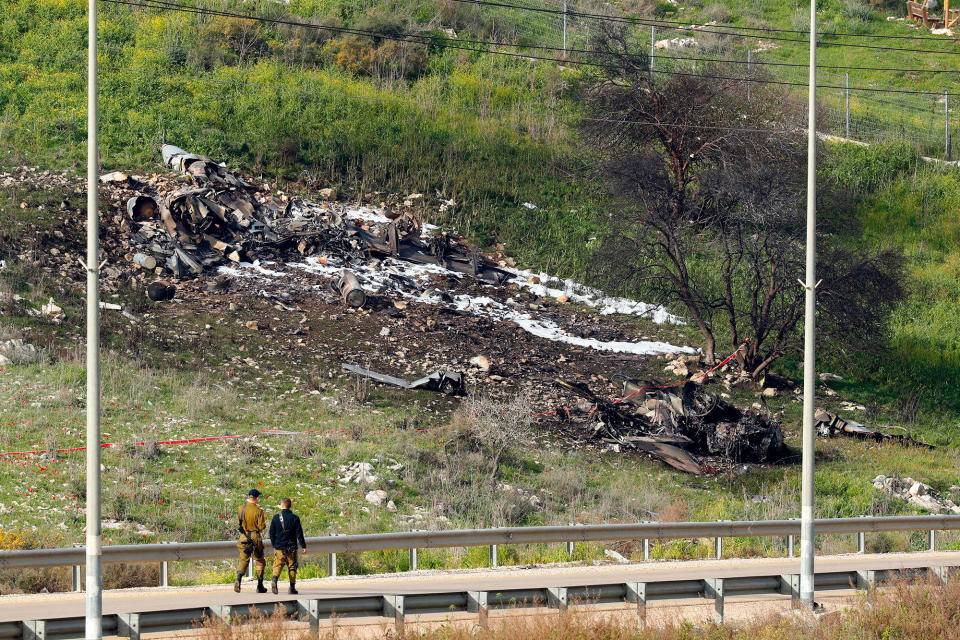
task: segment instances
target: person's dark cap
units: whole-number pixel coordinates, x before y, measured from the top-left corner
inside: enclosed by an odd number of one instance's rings
[[[261,496],[261,492],[256,489],[251,489],[248,494],[249,496],[254,498],[258,498]]]

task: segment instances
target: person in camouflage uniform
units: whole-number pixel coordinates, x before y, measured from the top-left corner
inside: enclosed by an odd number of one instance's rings
[[[278,579],[284,566],[288,567],[289,587],[288,594],[298,594],[295,585],[298,566],[298,544],[305,555],[307,551],[302,527],[299,517],[291,511],[292,501],[288,498],[282,498],[280,507],[282,511],[273,517],[270,528],[269,534],[271,542],[275,550],[272,583],[272,594],[278,594]]]
[[[236,580],[234,584],[234,591],[239,593],[241,589],[241,581],[252,556],[254,560],[258,582],[256,592],[261,593],[267,593],[263,581],[266,563],[264,553],[262,533],[266,527],[265,512],[259,506],[260,492],[256,489],[252,489],[248,494],[247,502],[239,509],[238,517],[239,521],[239,538],[237,546],[239,551],[239,561]]]

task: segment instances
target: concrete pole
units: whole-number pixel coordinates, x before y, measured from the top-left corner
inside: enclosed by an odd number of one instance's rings
[[[563,47],[564,57],[566,57],[567,51],[567,3],[568,2],[564,1],[563,6]]]
[[[850,120],[849,91],[849,73],[845,73],[845,137],[849,139],[850,135]]]
[[[945,159],[949,161],[951,158],[950,139],[949,118],[949,97],[948,90],[944,89],[945,109]]]
[[[815,426],[814,422],[816,366],[815,358],[816,336],[815,310],[816,300],[816,72],[816,0],[810,0],[809,86],[808,91],[808,165],[807,188],[806,265],[804,346],[804,378],[802,435],[801,532],[800,600],[803,606],[812,607],[814,603],[814,460]]]
[[[654,60],[655,43],[656,33],[656,27],[651,25],[651,38],[650,42],[649,65],[649,71],[651,84],[654,79],[654,67],[655,69]]]
[[[101,481],[99,324],[99,304],[98,180],[99,166],[97,132],[97,0],[88,0],[88,127],[87,226],[87,293],[86,452],[86,589],[85,640],[100,640],[102,636],[102,618]]]

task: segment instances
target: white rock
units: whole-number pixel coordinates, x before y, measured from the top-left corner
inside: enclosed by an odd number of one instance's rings
[[[0,366],[7,366],[13,364],[11,360],[5,356],[1,354],[0,355]]]
[[[395,503],[391,500],[389,500],[386,505],[386,509],[391,512],[396,512],[397,510]]]
[[[777,396],[777,389],[771,387],[763,389],[762,394],[763,397],[773,397]]]
[[[12,339],[0,343],[0,356],[5,358],[6,362],[0,360],[0,364],[25,363],[34,362],[38,360],[40,356],[40,352],[37,347],[20,339]]]
[[[477,355],[469,360],[470,364],[486,372],[490,371],[490,363],[489,358],[483,355]]]
[[[54,303],[53,297],[50,297],[47,303],[41,307],[41,312],[56,322],[62,321],[65,316],[63,309]]]
[[[378,489],[368,492],[365,496],[365,500],[369,503],[375,506],[379,506],[383,504],[387,499],[387,493],[383,490]]]

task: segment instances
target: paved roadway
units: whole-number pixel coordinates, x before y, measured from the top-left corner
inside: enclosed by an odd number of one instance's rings
[[[655,562],[592,566],[547,566],[439,572],[427,571],[388,575],[307,580],[298,582],[299,597],[285,594],[286,586],[283,582],[280,595],[254,593],[255,583],[244,582],[242,593],[236,594],[229,585],[115,590],[104,592],[104,614],[138,612],[229,604],[249,603],[254,601],[273,602],[294,599],[365,595],[401,594],[555,586],[573,586],[630,582],[650,582],[718,577],[760,576],[799,573],[799,559],[762,558],[701,561]],[[851,555],[817,557],[817,572],[911,568],[933,566],[960,566],[960,552],[919,552],[906,554]],[[80,616],[84,614],[83,593],[0,596],[0,622]]]

